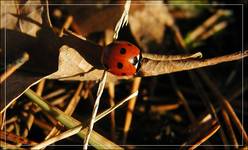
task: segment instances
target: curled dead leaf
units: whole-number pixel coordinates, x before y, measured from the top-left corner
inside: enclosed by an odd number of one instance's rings
[[[248,56],[248,50],[243,51],[245,52],[238,52],[231,54],[218,57],[216,57],[208,59],[202,59],[198,60],[190,58],[189,59],[177,60],[165,60],[167,61],[154,60],[147,58],[142,59],[141,67],[139,72],[138,75],[139,76],[156,76],[158,75],[171,73],[180,71],[189,70],[214,65],[221,63],[226,62],[237,60],[244,58]]]
[[[178,55],[162,55],[152,54],[146,53],[142,54],[143,59],[144,58],[148,58],[149,59],[162,61],[169,60],[180,60],[192,58],[194,59],[195,58],[202,58],[202,53],[200,52],[198,52],[196,53],[192,55],[193,54]]]

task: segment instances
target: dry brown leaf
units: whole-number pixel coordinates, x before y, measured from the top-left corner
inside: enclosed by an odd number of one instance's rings
[[[18,21],[18,18],[17,18],[10,14],[18,14],[18,10],[16,8],[16,2],[14,1],[0,1],[1,8],[0,12],[1,12],[0,22],[1,20],[0,28],[2,28],[6,27],[8,29],[16,29]]]
[[[66,45],[65,45],[61,47],[59,57],[59,62],[58,71],[57,71],[46,78],[51,79],[70,80],[78,80],[82,81],[87,80],[87,81],[94,80],[99,80],[101,77],[103,73],[103,70],[95,69],[91,71],[90,70],[94,67],[86,61],[79,53],[78,51]],[[113,81],[117,79],[117,77],[109,73],[108,80]]]
[[[3,6],[1,10],[1,23],[2,21],[0,28],[12,29],[19,30],[22,32],[35,37],[36,33],[40,28],[40,26],[36,24],[30,23],[31,22],[26,20],[33,20],[39,24],[41,24],[42,23],[41,14],[43,10],[41,5],[39,5],[40,3],[40,1],[33,1],[29,0],[24,3],[25,4],[19,5],[19,1],[16,1],[12,0],[10,1],[1,1],[1,6]],[[21,18],[25,18],[26,19],[21,19]]]
[[[149,2],[149,1],[144,3],[144,8],[136,11],[132,12],[129,17],[130,28],[132,33],[139,45],[140,46],[141,46],[146,53],[149,49],[148,45],[152,43],[160,44],[162,42],[164,35],[165,25],[168,24],[172,24],[173,20],[168,11],[168,10],[167,6],[163,4],[163,1],[156,1]]]
[[[245,52],[238,52],[231,54],[217,57],[206,59],[195,59],[189,58],[191,59],[174,60],[170,60],[162,61],[154,60],[147,58],[143,58],[142,61],[140,70],[138,73],[139,76],[156,76],[158,75],[171,73],[181,71],[190,70],[203,67],[214,65],[221,63],[226,62],[237,60],[239,60],[248,56],[248,50],[243,51]]]
[[[24,7],[23,5],[19,5],[19,10],[20,14],[19,15],[36,21],[37,23],[42,24],[42,19],[41,15],[43,11],[43,7],[40,5],[40,1],[33,1],[29,0],[25,3]],[[21,31],[22,32],[35,37],[38,30],[40,30],[41,27],[39,25],[30,23],[31,22],[24,19],[20,19],[19,22],[19,27]]]
[[[114,31],[114,28],[116,23],[121,16],[123,10],[123,6],[121,5],[111,5],[107,6],[103,5],[78,5],[80,6],[72,6],[66,7],[67,11],[74,17],[75,22],[76,23],[71,26],[78,28],[78,29],[82,35],[86,35],[93,32],[101,32],[107,30],[105,29],[110,29]],[[73,9],[69,8],[73,7]]]

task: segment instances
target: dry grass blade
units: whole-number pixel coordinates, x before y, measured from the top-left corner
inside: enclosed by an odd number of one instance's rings
[[[97,116],[95,120],[95,122],[96,122],[107,115],[113,111],[117,108],[119,107],[127,101],[134,98],[138,95],[138,91],[137,91],[133,93],[129,96],[128,97],[121,101],[117,104],[106,110],[100,114],[98,115]]]
[[[97,96],[94,106],[91,119],[90,122],[90,123],[86,137],[84,141],[84,149],[87,149],[89,140],[90,138],[91,132],[92,132],[95,120],[99,105],[101,96],[103,92],[106,80],[107,74],[106,70],[105,72],[104,70],[103,76],[99,84],[98,90],[97,92]]]
[[[79,84],[77,89],[75,93],[67,107],[64,113],[67,115],[71,116],[75,109],[80,99],[80,93],[83,87],[83,82],[79,82],[81,83]],[[50,132],[45,139],[48,139],[58,134],[59,134],[59,130],[56,127],[56,125]]]
[[[32,149],[42,149],[51,144],[63,139],[71,136],[78,133],[82,128],[82,125],[78,125],[78,126],[63,133],[55,137],[51,138],[50,139],[43,142],[31,148]],[[95,122],[99,121],[101,119],[107,115],[120,106],[127,101],[134,97],[138,95],[138,91],[136,91],[136,92],[132,94],[116,105],[106,110],[100,114],[96,116]]]
[[[89,127],[86,137],[84,141],[84,145],[83,149],[87,149],[89,140],[90,138],[91,132],[92,132],[95,120],[95,119],[99,105],[100,100],[104,87],[106,80],[107,73],[105,70],[103,73],[103,76],[99,84],[99,86],[97,94],[97,99],[96,99],[92,114],[92,116]],[[120,19],[116,25],[115,29],[115,33],[114,33],[113,38],[115,41],[118,37],[119,31],[121,28],[122,27],[128,23],[128,17],[129,9],[131,4],[131,0],[126,0],[124,11]]]
[[[116,25],[115,30],[115,32],[113,38],[116,39],[118,38],[119,31],[123,26],[128,24],[128,15],[131,3],[131,0],[126,0],[126,2],[124,8],[124,12],[123,12],[121,17]]]
[[[50,145],[51,144],[52,144],[58,141],[66,138],[76,134],[82,129],[82,128],[81,124],[80,126],[78,126],[72,129],[68,129],[70,130],[64,132],[61,134],[59,134],[59,135],[49,139],[49,140],[44,141],[33,147],[30,149],[42,149]]]
[[[49,4],[48,0],[45,0],[40,2],[44,5],[44,10],[42,14],[42,21],[44,26],[48,26],[52,27],[52,25],[49,13]]]
[[[125,123],[123,132],[124,132],[123,140],[123,144],[127,143],[126,142],[126,141],[130,127],[132,119],[133,112],[135,105],[137,97],[135,97],[131,99],[128,104],[128,110],[127,108]],[[141,79],[140,77],[136,77],[133,82],[132,90],[131,91],[132,93],[136,91],[138,91],[139,87],[140,87]]]
[[[27,90],[25,94],[35,103],[42,108],[44,112],[46,112],[51,115],[56,119],[62,123],[65,127],[70,129],[75,127],[82,123],[75,119],[74,118],[64,114],[65,113],[56,108],[51,106],[47,103],[40,97],[36,95],[31,89]],[[90,141],[89,139],[89,143],[97,149],[122,149],[122,148],[110,141],[96,132],[94,131],[92,131]],[[85,129],[83,130],[81,130],[78,134],[81,138],[85,138],[85,137],[87,130]]]

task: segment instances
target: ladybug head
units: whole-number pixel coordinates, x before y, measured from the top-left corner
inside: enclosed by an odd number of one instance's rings
[[[140,66],[141,55],[141,51],[134,45],[128,42],[124,41],[114,41],[114,42],[108,45],[104,48],[103,60],[103,64],[107,70],[109,72],[110,72],[115,75],[120,76],[130,76],[135,75],[138,70],[139,70]]]

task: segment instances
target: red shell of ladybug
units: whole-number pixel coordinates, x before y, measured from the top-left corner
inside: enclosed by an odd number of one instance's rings
[[[105,67],[106,67],[108,72],[110,72],[115,75],[120,76],[130,76],[135,75],[138,70],[140,63],[141,57],[141,53],[139,49],[134,45],[128,42],[124,41],[114,41],[114,42],[108,45],[104,48],[103,63]]]

